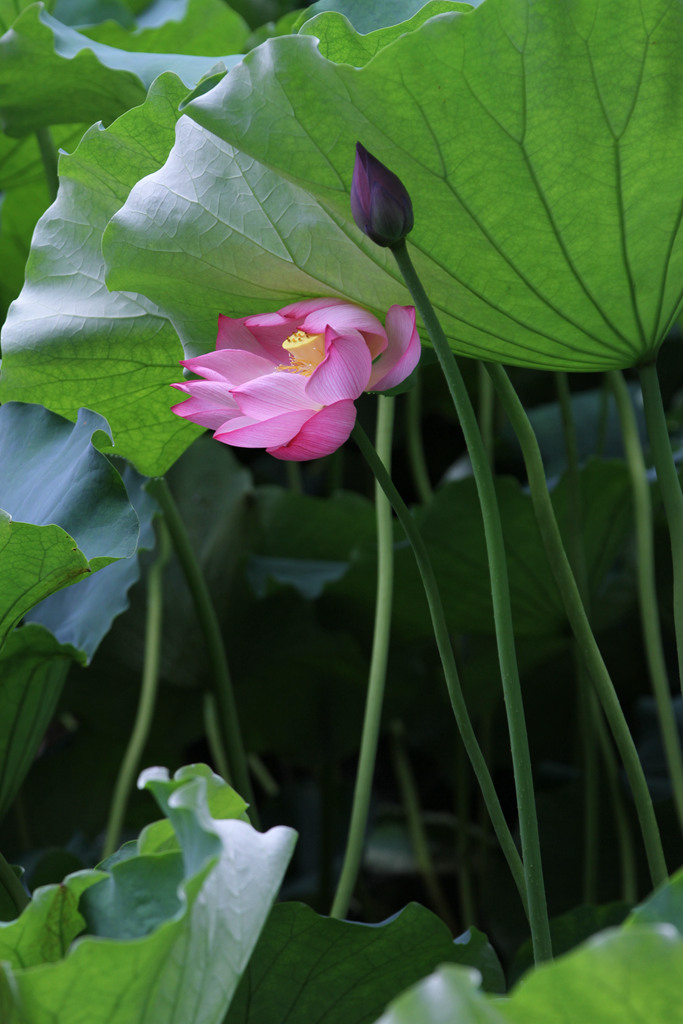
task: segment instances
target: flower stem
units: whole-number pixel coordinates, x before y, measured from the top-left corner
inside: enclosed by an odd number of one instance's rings
[[[427,548],[413,518],[367,436],[357,422],[353,435],[361,451],[390,502],[412,547],[429,607],[433,630],[455,719],[478,782],[501,849],[506,859],[525,910],[528,914],[527,896],[523,865],[504,815],[486,762],[473,729],[462,691],[440,594]]]
[[[30,898],[20,880],[13,869],[2,854],[0,852],[0,886],[5,892],[14,906],[17,918],[30,901]]]
[[[610,371],[609,378],[617,404],[634,501],[637,554],[637,572],[641,621],[649,673],[657,707],[662,736],[673,792],[679,826],[683,831],[683,759],[677,725],[673,709],[661,633],[656,592],[652,509],[645,462],[634,412],[623,375],[618,371]]]
[[[220,716],[220,725],[231,774],[236,789],[249,805],[249,815],[254,827],[258,827],[258,814],[253,795],[232,685],[219,624],[205,580],[183,522],[165,478],[155,478],[148,483],[148,489],[161,506],[174,548],[184,572],[187,584],[192,595],[199,623],[203,633],[212,670],[215,697]]]
[[[669,529],[672,550],[673,578],[673,602],[679,673],[679,683],[683,689],[683,496],[672,453],[656,367],[655,363],[639,368],[644,410],[652,455]]]
[[[158,685],[161,650],[163,603],[163,569],[168,560],[170,549],[168,533],[162,520],[158,531],[159,543],[158,554],[148,574],[147,588],[147,605],[144,659],[141,688],[135,722],[119,772],[109,813],[102,856],[106,860],[117,848],[129,797],[151,727]]]
[[[51,203],[57,198],[59,184],[58,171],[58,157],[49,127],[41,127],[35,132],[43,164]]]
[[[537,441],[525,411],[503,367],[497,364],[489,364],[489,370],[501,402],[522,447],[533,507],[549,563],[565,606],[567,617],[609,723],[630,783],[644,841],[653,884],[657,885],[668,876],[654,809],[643,770],[619,700],[592,631],[580,594],[565,551],[547,486],[543,464]]]
[[[463,430],[481,506],[491,581],[496,636],[512,756],[532,942],[536,962],[549,959],[552,955],[529,746],[516,655],[504,541],[493,476],[475,413],[460,370],[436,315],[410,259],[404,241],[391,248],[398,266],[428,332],[442,369]]]
[[[391,505],[377,481],[375,487],[375,502],[377,537],[377,587],[372,651],[357,773],[345,856],[330,915],[333,919],[346,917],[359,872],[366,832],[381,720],[389,648],[393,597],[394,558],[393,553],[393,526]],[[389,471],[393,436],[394,398],[379,395],[376,434],[376,454],[383,467]]]
[[[596,903],[599,859],[600,794],[597,740],[594,716],[600,711],[575,640],[573,652],[576,669],[579,741],[582,770],[584,817],[584,848],[583,853],[584,903]],[[567,465],[568,512],[565,522],[569,560],[586,613],[590,617],[590,611],[586,564],[582,530],[583,508],[579,453],[568,376],[565,372],[555,372],[555,380],[562,421]]]

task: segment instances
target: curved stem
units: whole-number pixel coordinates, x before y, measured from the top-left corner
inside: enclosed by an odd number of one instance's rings
[[[672,452],[655,363],[640,368],[639,373],[645,414],[652,455],[669,529],[672,551],[674,620],[678,655],[679,683],[683,689],[683,497]]]
[[[377,481],[375,487],[375,501],[377,536],[377,586],[372,651],[357,773],[345,856],[330,915],[334,918],[344,918],[347,914],[359,872],[366,832],[381,720],[390,638],[393,592],[394,559],[393,554],[393,527],[391,506]],[[379,395],[376,434],[376,455],[384,467],[390,467],[393,432],[394,398]]]
[[[506,859],[525,910],[528,914],[526,887],[522,862],[506,821],[486,762],[473,729],[462,691],[440,594],[427,548],[412,516],[362,428],[357,422],[353,433],[354,438],[380,485],[389,499],[411,545],[422,581],[430,612],[434,634],[455,719],[478,782],[501,849]]]
[[[513,765],[532,942],[536,962],[549,959],[552,955],[529,746],[517,663],[503,534],[493,476],[475,414],[460,370],[433,308],[416,273],[404,242],[400,242],[392,251],[435,349],[460,421],[470,458],[481,507],[490,573],[496,635]]]
[[[657,707],[660,726],[673,792],[679,826],[683,831],[683,759],[678,729],[673,708],[662,640],[656,591],[653,534],[653,522],[649,483],[634,411],[623,375],[618,371],[610,371],[609,378],[617,404],[633,495],[636,531],[637,567],[640,612],[648,669]]]
[[[258,828],[258,814],[254,800],[238,718],[237,709],[219,624],[202,571],[180,515],[167,483],[164,478],[155,478],[146,485],[161,507],[168,529],[193,599],[199,623],[202,630],[211,667],[216,702],[220,715],[220,725],[231,774],[236,789],[249,805],[249,815],[254,826]]]
[[[503,367],[497,364],[489,364],[489,370],[503,407],[520,442],[525,462],[533,507],[550,566],[561,594],[569,622],[607,718],[628,776],[641,827],[653,884],[657,885],[668,876],[659,830],[645,776],[619,700],[592,631],[565,551],[547,486],[543,464],[537,441],[525,411]]]
[[[2,854],[0,852],[0,886],[5,892],[16,910],[16,916],[18,917],[26,906],[30,903],[30,898],[13,869]]]
[[[119,771],[108,818],[103,851],[103,860],[114,853],[118,845],[129,797],[152,724],[158,684],[161,649],[163,602],[163,571],[170,553],[168,533],[162,521],[158,530],[159,544],[158,554],[148,574],[147,589],[147,606],[144,659],[141,687],[134,726]]]

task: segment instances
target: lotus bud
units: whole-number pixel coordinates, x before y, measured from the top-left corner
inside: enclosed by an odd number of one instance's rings
[[[353,175],[350,200],[352,213],[357,226],[376,244],[389,247],[398,243],[412,230],[414,223],[412,204],[406,189],[398,177],[364,148],[360,143],[356,144],[356,158]]]

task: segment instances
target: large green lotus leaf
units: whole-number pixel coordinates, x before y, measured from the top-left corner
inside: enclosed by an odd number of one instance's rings
[[[626,928],[636,927],[642,924],[665,922],[676,928],[679,933],[683,934],[683,870],[680,870],[668,880],[632,912],[625,924]]]
[[[432,0],[428,3],[423,0],[384,0],[370,4],[363,0],[318,0],[300,14],[301,25],[306,24],[306,33],[309,28],[308,22],[321,13],[330,12],[338,13],[353,26],[357,34],[368,34],[403,23],[410,23],[427,9],[433,9],[437,4],[443,9],[468,9],[475,4],[458,4],[448,0]]]
[[[12,632],[0,651],[0,758],[0,819],[4,816],[31,764],[53,714],[72,658],[78,658],[78,652],[69,646],[62,646],[43,627],[34,624],[25,626]]]
[[[36,1],[34,0],[0,0],[0,33],[4,34],[10,27],[19,14],[27,7]]]
[[[378,51],[408,31],[413,31],[425,21],[438,14],[459,11],[465,13],[471,10],[472,5],[465,3],[456,3],[451,0],[431,0],[412,16],[394,23],[396,5],[363,5],[362,12],[376,18],[381,9],[390,20],[389,26],[377,26],[374,31],[361,34],[351,26],[349,18],[342,13],[329,13],[308,19],[300,29],[301,34],[313,36],[319,40],[319,52],[327,59],[334,62],[350,64],[356,67],[364,66]],[[344,5],[335,4],[335,12]],[[315,4],[306,14],[319,6]]]
[[[621,1024],[625,1021],[652,1021],[679,1024],[683,1019],[683,1005],[680,999],[680,979],[683,968],[683,938],[666,925],[603,932],[575,951],[527,974],[507,999],[493,999],[482,994],[473,975],[459,968],[446,965],[398,998],[376,1024],[441,1024],[512,1024],[574,1024],[578,1021],[588,1021],[592,1024]]]
[[[170,317],[190,355],[214,348],[219,314],[238,316],[262,310],[273,310],[295,298],[327,294],[344,297],[350,292],[363,304],[377,308],[383,317],[388,305],[405,297],[401,287],[371,265],[359,260],[355,243],[313,197],[224,142],[186,117],[178,123],[176,142],[164,167],[137,184],[106,230],[103,243],[109,288],[130,288],[132,283]]]
[[[12,399],[38,401],[60,414],[74,419],[80,406],[92,407],[106,417],[112,431],[116,454],[127,457],[146,475],[162,475],[200,430],[168,412],[177,395],[168,385],[178,378],[178,360],[183,354],[175,332],[150,301],[135,293],[110,293],[105,286],[101,247],[102,231],[136,180],[161,165],[172,145],[178,104],[186,89],[174,75],[165,75],[155,82],[145,103],[122,117],[106,131],[96,126],[89,128],[74,155],[60,157],[60,195],[37,225],[23,290],[10,309],[2,335],[3,356],[0,395],[5,402]]]
[[[423,907],[413,903],[383,924],[365,925],[321,917],[304,904],[284,903],[273,908],[230,1009],[225,1024],[307,1024],[314,1020],[319,1024],[361,1024],[374,1018],[398,992],[423,977],[441,963],[452,962],[483,966],[487,942],[454,942],[444,922]],[[497,982],[503,978],[498,964]]]
[[[536,367],[592,370],[630,366],[652,358],[680,311],[683,250],[679,164],[683,149],[679,126],[683,117],[683,7],[668,0],[652,0],[644,9],[639,0],[578,0],[570,5],[550,0],[489,0],[467,14],[441,14],[385,47],[363,68],[328,62],[305,35],[270,40],[252,52],[213,89],[193,99],[186,112],[231,145],[310,193],[336,218],[359,251],[338,250],[339,271],[348,297],[365,303],[366,293],[357,280],[396,273],[383,250],[368,243],[351,221],[348,201],[357,139],[401,177],[413,199],[416,220],[409,244],[422,279],[440,314],[452,345],[466,355]],[[239,180],[222,182],[220,201],[228,208],[242,209]],[[305,267],[325,292],[330,286],[320,254]],[[372,306],[377,309],[389,289],[384,285]]]
[[[0,323],[4,321],[9,304],[19,293],[24,281],[24,270],[35,224],[50,203],[50,197],[36,136],[12,139],[0,132],[0,190],[5,194],[0,197],[0,265],[3,269],[0,285]],[[81,126],[55,129],[53,141],[56,147],[73,148],[82,134]]]
[[[0,591],[0,642],[29,609],[52,593],[136,551],[139,523],[120,476],[108,460],[93,447],[92,438],[108,428],[105,420],[95,414],[82,409],[76,424],[62,420],[41,407],[11,403],[0,407],[0,575],[4,583]]]
[[[18,953],[31,907],[4,932],[3,968],[0,977],[0,1016],[5,1024],[135,1024],[171,1024],[194,1021],[198,1024],[220,1024],[275,898],[292,851],[295,834],[282,826],[260,834],[244,821],[214,818],[207,797],[212,784],[205,766],[182,771],[171,781],[160,768],[142,774],[141,781],[153,794],[176,833],[181,851],[145,852],[138,845],[103,865],[104,872],[87,872],[80,886],[91,883],[82,900],[82,918],[90,934],[79,936],[64,953],[60,948],[55,957],[36,956],[30,969],[25,969]],[[71,889],[73,875],[63,885],[37,890],[36,900],[56,900],[59,889]],[[32,926],[33,941],[41,933]],[[71,935],[78,924],[71,919]]]
[[[164,53],[136,53],[97,43],[73,29],[63,25],[46,12],[42,4],[34,4],[24,11],[0,40],[0,120],[3,129],[8,135],[20,136],[47,125],[102,121],[108,123],[128,109],[142,103],[150,85],[162,72],[174,72],[190,90],[216,65],[216,58]],[[227,67],[239,62],[240,56],[226,54],[221,61]]]
[[[133,32],[112,20],[80,30],[88,37],[106,45],[129,51],[223,57],[227,53],[235,54],[243,50],[250,31],[244,20],[222,0],[156,0],[138,17]]]

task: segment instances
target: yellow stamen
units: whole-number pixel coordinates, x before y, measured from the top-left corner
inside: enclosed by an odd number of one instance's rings
[[[322,361],[325,355],[324,334],[310,335],[300,329],[288,337],[283,343],[282,347],[288,352],[290,361],[289,365],[283,364],[276,369],[296,372],[308,376],[312,374],[314,370]]]

